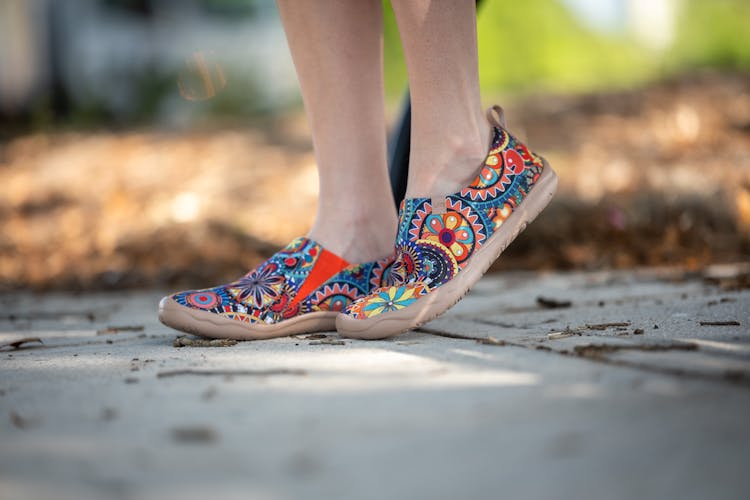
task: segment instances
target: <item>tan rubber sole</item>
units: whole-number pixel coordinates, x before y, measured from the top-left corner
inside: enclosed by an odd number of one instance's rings
[[[275,324],[255,323],[245,323],[209,312],[191,308],[181,305],[169,297],[164,297],[159,303],[159,320],[164,324],[172,328],[188,333],[206,337],[242,340],[268,339],[298,334],[335,330],[335,319],[338,312],[313,312],[301,315]]]
[[[485,273],[507,247],[529,223],[533,221],[549,203],[557,190],[557,176],[545,160],[543,172],[525,199],[520,205],[488,240],[469,260],[466,266],[449,282],[441,286],[403,309],[363,319],[356,319],[341,313],[336,318],[336,328],[342,336],[361,339],[379,339],[391,337],[417,327],[436,318],[458,302]]]

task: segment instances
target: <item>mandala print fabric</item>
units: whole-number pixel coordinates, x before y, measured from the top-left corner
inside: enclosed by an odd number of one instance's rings
[[[181,292],[171,297],[182,306],[206,311],[243,322],[272,324],[302,314],[320,311],[342,311],[355,300],[386,283],[393,261],[393,257],[358,265],[349,265],[346,261],[326,250],[319,244],[307,238],[300,237],[243,277],[231,283],[207,289]]]
[[[396,243],[396,259],[390,274],[391,282],[353,303],[346,312],[352,317],[362,319],[405,308],[434,289],[451,280],[466,264],[470,258],[492,235],[521,203],[540,176],[543,168],[543,161],[500,127],[495,127],[492,145],[481,171],[469,186],[454,194],[439,198],[416,198],[404,200],[400,206],[398,233]]]

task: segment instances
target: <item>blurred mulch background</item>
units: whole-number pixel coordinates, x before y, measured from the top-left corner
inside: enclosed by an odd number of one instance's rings
[[[133,286],[190,287],[211,285],[238,277],[295,236],[304,234],[314,218],[317,190],[315,167],[304,116],[299,113],[254,123],[250,127],[178,133],[160,131],[35,134],[16,137],[0,144],[0,288],[93,289]],[[680,265],[697,270],[710,263],[750,260],[750,75],[742,73],[696,73],[633,91],[579,96],[540,96],[507,105],[510,129],[547,157],[560,175],[560,191],[550,206],[502,256],[493,269],[590,269],[652,265]]]

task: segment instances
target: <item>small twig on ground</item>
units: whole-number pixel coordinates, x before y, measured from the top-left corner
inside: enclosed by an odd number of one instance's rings
[[[476,339],[476,342],[482,344],[488,345],[505,346],[507,345],[507,342],[503,340],[497,339],[495,337],[489,336],[485,338]]]
[[[630,326],[630,322],[610,322],[612,323],[590,324],[586,324],[584,329],[595,330],[604,330],[610,328],[621,327],[625,327]]]
[[[205,444],[214,442],[219,438],[217,433],[213,428],[202,426],[194,426],[190,427],[179,427],[171,430],[172,438],[176,441],[182,443]]]
[[[536,299],[537,304],[544,308],[567,308],[572,306],[572,302],[569,300],[558,300],[541,296],[538,296]]]
[[[565,330],[556,332],[552,332],[547,335],[548,340],[557,340],[573,336],[581,336],[580,331],[570,329],[568,326]]]
[[[740,322],[734,320],[730,320],[728,321],[701,321],[698,323],[702,326],[741,326]]]
[[[337,339],[333,337],[326,337],[320,340],[316,340],[309,342],[309,345],[347,345],[343,340]]]
[[[179,336],[173,342],[173,347],[179,348],[184,347],[227,347],[236,345],[239,341],[232,339],[196,339],[184,336]]]
[[[16,350],[22,348],[23,344],[31,343],[33,342],[43,344],[42,340],[37,337],[26,337],[28,338],[23,338],[15,341],[3,344],[0,344],[0,349],[3,349],[7,347],[11,347]]]
[[[109,326],[103,329],[97,330],[97,335],[111,334],[115,334],[121,332],[128,331],[139,332],[144,330],[144,326],[140,325],[136,325],[134,326]]]
[[[697,344],[683,343],[670,343],[668,344],[647,344],[631,345],[599,344],[581,345],[573,347],[575,354],[582,357],[598,359],[604,358],[606,354],[622,351],[665,351],[674,350],[693,351],[698,350]]]

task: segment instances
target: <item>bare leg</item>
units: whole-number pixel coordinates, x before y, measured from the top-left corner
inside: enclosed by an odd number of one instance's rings
[[[489,127],[481,107],[479,88],[475,0],[392,0],[406,59],[412,104],[411,150],[407,191],[406,197],[439,195],[452,193],[469,183],[485,158],[489,143]]]
[[[392,244],[396,233],[396,215],[387,172],[384,111],[382,53],[382,13],[381,0],[352,1],[346,0],[304,1],[278,0],[279,10],[295,65],[312,134],[319,175],[320,191],[317,218],[308,236],[350,262],[362,262],[382,257],[393,252]]]

